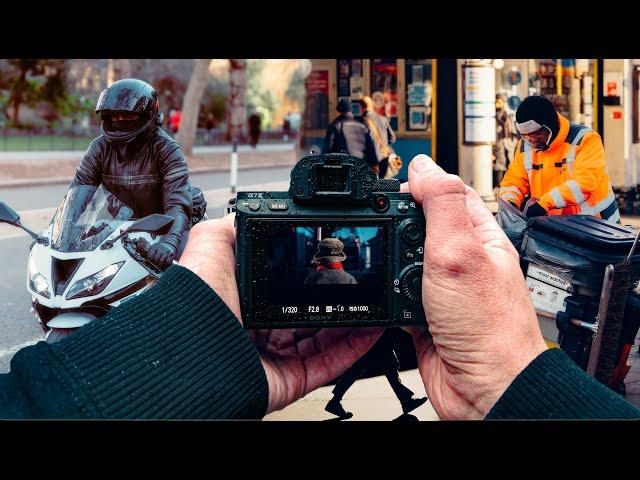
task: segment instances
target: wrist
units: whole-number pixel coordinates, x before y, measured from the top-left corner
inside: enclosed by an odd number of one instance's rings
[[[517,377],[540,355],[549,348],[546,344],[539,331],[524,336],[519,343],[511,343],[503,348],[501,354],[495,355],[496,359],[503,358],[500,362],[500,367],[496,367],[490,381],[486,383],[486,390],[478,390],[483,393],[475,398],[474,406],[481,418],[485,418],[488,413],[504,394]]]

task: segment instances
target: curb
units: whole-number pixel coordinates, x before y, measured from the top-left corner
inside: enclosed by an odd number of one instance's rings
[[[42,178],[4,180],[0,181],[0,188],[27,187],[48,185],[63,184],[70,183],[74,177],[44,177]],[[254,170],[266,168],[285,167],[289,167],[294,168],[292,162],[272,162],[258,165],[254,164],[250,165],[238,165],[238,170]],[[229,167],[225,166],[218,166],[216,167],[202,167],[194,168],[189,170],[189,174],[224,172],[229,172]]]

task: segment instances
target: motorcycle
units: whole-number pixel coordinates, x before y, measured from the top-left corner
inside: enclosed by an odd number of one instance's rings
[[[173,223],[173,217],[156,213],[134,221],[132,210],[111,193],[102,187],[82,185],[70,189],[43,234],[39,235],[20,223],[20,215],[0,201],[0,221],[23,229],[34,239],[29,256],[26,285],[32,296],[32,310],[44,331],[46,342],[53,343],[67,336],[80,327],[103,316],[111,309],[138,296],[150,288],[162,276],[162,271],[145,258],[149,247],[160,240],[160,236],[168,233]]]

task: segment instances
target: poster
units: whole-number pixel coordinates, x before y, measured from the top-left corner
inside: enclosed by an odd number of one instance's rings
[[[485,66],[465,66],[464,71],[464,142],[470,144],[479,144],[496,143],[495,97],[495,71],[493,67]]]
[[[427,114],[427,107],[423,105],[424,106],[409,106],[409,128],[417,130],[423,130],[427,128],[428,121]]]
[[[351,76],[354,77],[360,77],[363,75],[362,68],[362,60],[360,59],[352,59],[351,62]]]
[[[496,124],[495,117],[466,117],[464,126],[465,128],[465,142],[474,143],[492,143],[496,141]]]
[[[408,93],[407,104],[411,106],[414,105],[419,105],[426,106],[426,85],[423,83],[411,83],[408,87]]]
[[[348,76],[347,78],[339,78],[338,81],[338,96],[341,97],[348,97],[350,94],[350,84]]]
[[[305,128],[312,130],[317,129],[326,129],[328,125],[329,114],[328,110],[329,74],[328,70],[315,70],[310,73],[305,81],[306,96],[305,99],[305,111],[304,122]]]
[[[398,121],[393,117],[397,117],[397,65],[395,59],[373,59],[371,62],[371,97],[374,103],[376,113]]]
[[[364,77],[351,77],[350,84],[350,98],[353,100],[357,100],[363,98],[364,94]]]

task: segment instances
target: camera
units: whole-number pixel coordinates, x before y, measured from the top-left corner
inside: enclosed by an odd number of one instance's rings
[[[240,192],[230,202],[229,209],[236,212],[236,270],[243,323],[248,329],[282,328],[304,328],[426,325],[421,295],[425,221],[422,210],[408,193],[400,193],[400,182],[395,179],[383,180],[361,159],[343,153],[304,156],[292,169],[289,191],[285,192]]]

